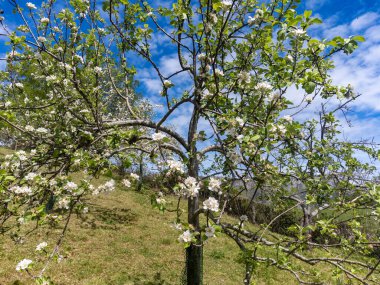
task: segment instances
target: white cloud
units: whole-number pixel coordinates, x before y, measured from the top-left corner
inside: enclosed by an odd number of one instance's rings
[[[351,22],[351,25],[350,25],[353,31],[358,31],[368,27],[375,23],[379,16],[377,13],[373,12],[369,12],[362,15]]]
[[[307,0],[306,3],[306,9],[317,9],[321,7],[329,1],[330,0]]]

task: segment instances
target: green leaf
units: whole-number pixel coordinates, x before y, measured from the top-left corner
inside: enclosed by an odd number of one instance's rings
[[[354,40],[358,42],[365,42],[365,38],[363,36],[357,35],[359,36],[354,36],[353,35],[352,40]]]
[[[313,93],[315,89],[316,85],[314,82],[307,82],[303,85],[303,89],[309,94]]]
[[[311,14],[312,16],[312,11],[311,10],[307,10],[305,11],[304,12],[304,16],[306,19],[310,18]]]

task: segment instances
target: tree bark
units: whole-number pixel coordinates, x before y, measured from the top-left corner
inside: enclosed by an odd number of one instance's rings
[[[198,235],[196,243],[192,243],[186,250],[186,271],[187,285],[201,285],[203,282],[203,270],[202,266],[203,262],[203,246],[200,235]],[[193,177],[197,179],[199,174],[197,150],[195,137],[196,137],[198,121],[199,121],[199,105],[194,101],[194,108],[191,120],[190,125],[188,136],[188,144],[190,148],[188,170],[188,174]],[[195,214],[199,208],[199,200],[198,195],[197,197],[189,198],[188,201],[188,222],[193,226],[195,231],[200,231],[199,219],[199,215]]]

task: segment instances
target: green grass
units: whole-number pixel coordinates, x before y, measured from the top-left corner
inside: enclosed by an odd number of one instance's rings
[[[184,250],[176,241],[179,233],[169,226],[174,219],[174,213],[167,213],[163,214],[151,208],[149,195],[130,191],[118,191],[93,198],[91,202],[90,211],[84,219],[75,216],[72,221],[64,243],[65,259],[59,263],[53,262],[49,268],[48,273],[57,284],[85,285],[168,284],[180,284],[181,276],[184,266]],[[204,274],[205,284],[242,284],[244,273],[244,266],[238,262],[239,256],[239,249],[231,239],[221,236],[208,241],[204,249]],[[36,244],[47,239],[43,229],[20,245],[15,246],[9,238],[0,237],[0,285],[23,284],[33,284],[24,273],[15,272],[15,267],[18,261],[24,258],[36,260],[37,254],[33,253]],[[253,284],[298,284],[288,273],[261,264],[256,273]],[[331,276],[332,270],[321,265],[316,267],[316,271],[328,281]],[[275,253],[268,249],[262,249],[267,254],[274,257]],[[167,283],[152,283],[159,277]],[[323,284],[339,284],[332,281]],[[48,240],[51,245],[53,240]]]
[[[151,207],[149,193],[139,193],[132,191],[123,191],[119,189],[117,191],[96,197],[92,197],[90,201],[90,212],[82,218],[74,216],[72,220],[61,252],[65,257],[60,263],[54,262],[49,266],[48,273],[57,285],[139,285],[180,284],[185,262],[184,249],[177,241],[179,233],[170,226],[175,218],[173,213],[167,212],[163,214]],[[244,277],[244,265],[239,262],[239,247],[230,239],[222,235],[208,241],[204,248],[204,285],[222,284],[227,285],[241,284]],[[0,236],[0,285],[23,285],[34,284],[25,274],[15,271],[16,264],[23,258],[29,258],[35,261],[40,257],[34,251],[36,245],[43,241],[47,241],[51,247],[60,231],[56,229],[47,237],[47,229],[41,229],[33,234],[20,245],[15,245],[8,237]],[[297,284],[296,280],[288,273],[263,265],[258,266],[253,279],[255,285]],[[338,283],[332,277],[333,269],[323,264],[312,267],[293,260],[295,266],[302,266],[309,270],[315,269],[315,275],[320,275],[325,284],[356,284],[350,283],[345,279]],[[274,257],[277,253],[272,249],[265,248],[258,250],[263,256],[270,256]],[[308,255],[322,255],[327,254],[319,250]],[[231,222],[237,222],[234,218],[225,216]],[[37,263],[34,272],[40,267],[42,263]],[[247,225],[251,229],[258,229],[253,225]],[[312,275],[308,280],[314,280]]]

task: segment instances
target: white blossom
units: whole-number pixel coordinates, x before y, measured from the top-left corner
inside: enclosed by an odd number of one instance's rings
[[[16,269],[18,271],[24,270],[28,269],[28,268],[32,262],[32,260],[28,259],[24,259],[22,260],[17,264]]]
[[[53,75],[48,75],[50,76],[46,76],[46,81],[53,81],[57,80],[57,76]]]
[[[128,188],[131,187],[131,182],[127,179],[123,179],[122,182],[123,185]]]
[[[256,24],[260,23],[259,22],[262,18],[264,14],[263,10],[259,9],[257,9],[254,16],[253,17],[249,16],[247,21],[250,26]]]
[[[163,83],[166,88],[169,88],[173,86],[172,82],[169,80],[164,80],[164,82]]]
[[[221,70],[217,68],[215,70],[215,74],[218,76],[224,76],[224,72]]]
[[[208,188],[210,191],[217,192],[220,190],[221,184],[221,180],[217,179],[218,178],[211,177],[209,183]]]
[[[133,180],[139,180],[140,176],[134,173],[131,173],[130,176]]]
[[[170,172],[173,172],[184,173],[184,169],[183,169],[184,167],[182,163],[182,162],[175,160],[169,160],[168,159],[167,164],[170,170]]]
[[[25,177],[25,180],[30,181],[34,179],[34,178],[38,176],[37,174],[33,172],[29,172]]]
[[[205,53],[201,53],[197,56],[200,61],[204,61],[206,58],[206,54]]]
[[[15,86],[18,88],[23,89],[24,87],[24,85],[22,83],[18,82],[14,84],[16,85]]]
[[[248,221],[248,216],[247,215],[244,215],[240,216],[240,221],[244,222],[247,221]]]
[[[75,183],[71,181],[69,181],[64,187],[64,189],[70,192],[75,191],[78,187],[79,186]]]
[[[26,127],[25,125],[25,130],[29,132],[33,132],[35,130],[33,126],[27,125]]]
[[[215,228],[211,226],[207,227],[205,229],[205,235],[209,238],[215,237]]]
[[[158,198],[156,198],[156,200],[157,204],[164,205],[166,204],[166,200],[164,198],[160,197]]]
[[[164,134],[159,132],[157,133],[152,134],[152,140],[155,141],[159,141],[165,138],[167,136]]]
[[[27,2],[26,5],[29,9],[37,9],[36,5],[30,2]]]
[[[190,243],[192,240],[192,232],[191,234],[190,230],[187,230],[181,234],[178,239],[180,241],[178,242],[185,243]]]
[[[235,121],[236,119],[236,121],[239,125],[239,126],[243,127],[245,122],[244,121],[242,118],[238,117],[236,117]]]
[[[190,176],[191,177],[186,178],[184,182],[179,184],[179,186],[186,196],[192,198],[192,197],[196,197],[198,195],[200,188],[199,184],[195,178]]]
[[[256,91],[257,90],[262,91],[269,91],[273,89],[273,87],[267,82],[261,82],[259,83],[255,86]]]
[[[251,77],[249,73],[245,71],[241,71],[240,73],[239,71],[238,77],[238,81],[241,83],[249,84],[251,81]]]
[[[58,204],[58,208],[63,209],[69,209],[70,203],[70,199],[66,197],[59,199]]]
[[[182,231],[183,229],[182,224],[180,223],[174,223],[170,226],[173,228],[177,230]]]
[[[294,120],[293,119],[290,115],[285,115],[283,118],[284,120],[290,123]]]
[[[152,11],[151,11],[147,13],[147,16],[150,17],[154,15]]]
[[[232,6],[233,3],[232,0],[223,0],[221,3],[224,8],[228,8]]]
[[[100,74],[102,72],[102,68],[98,66],[94,67],[94,72],[98,74]]]
[[[36,129],[36,132],[41,134],[45,134],[49,132],[48,131],[46,128],[40,127]]]
[[[39,244],[36,246],[36,251],[42,251],[46,246],[47,248],[48,243],[47,245],[47,242],[43,242]]]
[[[244,138],[244,135],[241,134],[236,137],[236,139],[240,142],[238,143],[242,143]]]
[[[49,23],[50,22],[49,18],[43,17],[45,18],[41,18],[40,21],[41,23],[46,24],[44,23]]]
[[[293,29],[291,32],[291,34],[292,34],[297,37],[304,35],[306,32],[305,30],[298,28],[297,29]]]
[[[11,106],[13,104],[9,101],[8,101],[4,103],[4,106],[7,107]]]
[[[115,190],[115,180],[112,179],[108,181],[102,185],[99,186],[98,189],[99,192],[110,192]]]
[[[219,211],[219,203],[215,198],[211,197],[208,198],[208,199],[203,202],[203,209],[215,212]]]
[[[307,96],[306,95],[305,100],[307,103],[311,103],[313,99],[313,97],[309,95],[310,96]]]
[[[36,39],[40,42],[43,43],[47,41],[48,40],[44,37],[40,36]]]
[[[16,194],[21,195],[25,195],[23,194],[29,195],[33,194],[32,189],[30,187],[26,186],[13,186],[10,190]]]

